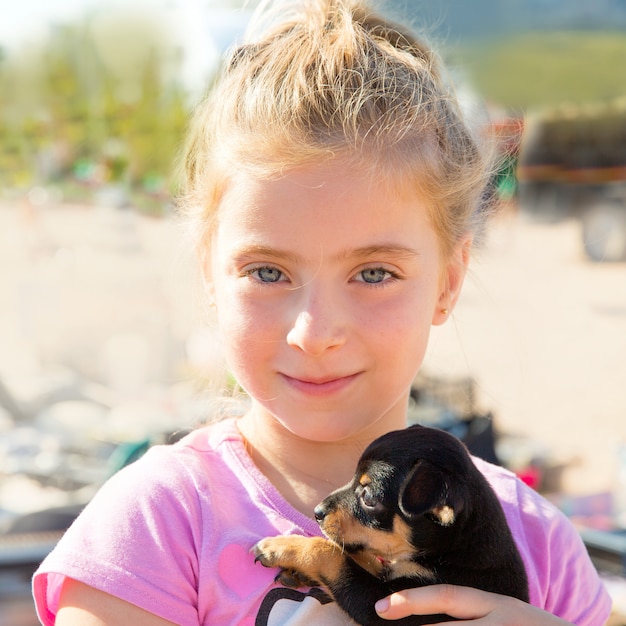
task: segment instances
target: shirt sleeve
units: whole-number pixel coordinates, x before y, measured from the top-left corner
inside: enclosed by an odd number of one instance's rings
[[[552,613],[578,626],[604,626],[610,614],[612,601],[588,555],[586,548],[578,532],[570,521],[561,513],[557,511],[549,531],[549,551],[548,572],[549,580],[546,590],[545,609]]]
[[[525,561],[531,589],[531,600],[533,604],[577,626],[604,626],[610,614],[612,601],[588,555],[586,548],[579,533],[569,519],[557,508],[536,492],[516,479],[517,501],[516,512],[507,516]]]
[[[152,448],[141,460],[119,472],[102,487],[34,575],[33,588],[38,615],[44,625],[52,625],[57,611],[61,587],[65,578],[69,577],[119,598],[182,626],[198,625],[197,602],[198,555],[202,524],[198,521],[205,509],[199,505],[199,491],[190,474],[169,447]]]
[[[529,582],[531,603],[577,626],[604,626],[610,615],[612,601],[588,555],[586,548],[579,533],[569,519],[555,506],[508,471],[480,460],[474,461],[489,481],[499,497],[513,535],[525,564]]]

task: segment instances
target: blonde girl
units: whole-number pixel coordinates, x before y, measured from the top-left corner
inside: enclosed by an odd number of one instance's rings
[[[275,572],[256,565],[249,550],[260,538],[283,533],[320,534],[311,512],[322,497],[349,480],[361,451],[377,436],[405,426],[409,390],[424,356],[431,326],[447,321],[461,290],[489,167],[432,52],[405,29],[394,26],[358,0],[307,0],[263,8],[255,35],[233,53],[209,99],[201,105],[192,125],[187,148],[185,210],[194,224],[206,287],[212,301],[229,369],[250,398],[245,415],[208,424],[173,446],[156,447],[105,485],[36,573],[34,591],[40,618],[45,625],[159,625],[348,624],[347,618],[317,589],[287,590],[274,583]],[[478,624],[603,625],[611,604],[576,532],[561,514],[504,470],[476,460],[500,498],[528,572],[532,605],[473,589],[436,585],[403,591],[377,603],[381,617],[391,620],[412,614],[445,613]]]

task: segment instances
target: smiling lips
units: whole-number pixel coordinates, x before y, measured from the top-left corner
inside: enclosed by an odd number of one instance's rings
[[[295,378],[282,373],[282,378],[293,388],[308,395],[315,395],[320,396],[327,395],[341,391],[350,385],[356,378],[360,376],[360,372],[346,376],[332,377],[317,380],[311,379],[305,379]]]

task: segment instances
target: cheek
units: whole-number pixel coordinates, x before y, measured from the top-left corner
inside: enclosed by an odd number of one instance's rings
[[[432,324],[433,311],[437,302],[433,290],[425,292],[421,291],[419,297],[413,296],[405,298],[402,303],[395,303],[391,311],[377,311],[370,328],[372,329],[371,340],[376,342],[380,356],[385,355],[385,369],[397,379],[399,383],[405,384],[405,378],[413,379],[422,363],[429,341]]]
[[[228,370],[243,388],[249,393],[253,391],[252,385],[259,372],[265,369],[265,365],[267,349],[266,344],[260,340],[259,335],[250,320],[240,317],[236,314],[223,315],[224,320],[218,323],[218,327],[224,360]],[[252,374],[256,372],[256,377]]]
[[[225,357],[230,368],[235,374],[249,364],[257,363],[274,348],[280,340],[280,324],[275,311],[271,312],[262,309],[254,299],[243,297],[239,294],[224,292],[219,292],[217,300],[217,315],[218,329]]]
[[[237,350],[247,345],[250,350],[254,349],[255,345],[261,342],[262,338],[266,336],[265,327],[261,319],[245,308],[230,306],[228,302],[222,302],[218,308],[217,320],[222,342],[227,353],[233,350]]]
[[[437,289],[432,284],[425,288],[417,286],[413,290],[404,292],[397,298],[383,303],[378,307],[367,312],[368,324],[372,329],[380,331],[381,337],[395,337],[394,343],[396,347],[401,337],[407,342],[420,341],[428,337],[437,300]]]

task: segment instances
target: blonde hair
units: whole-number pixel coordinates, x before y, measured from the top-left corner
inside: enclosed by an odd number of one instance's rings
[[[182,208],[193,221],[199,244],[205,244],[213,228],[219,203],[233,172],[244,170],[257,177],[273,178],[295,167],[340,157],[348,160],[405,191],[418,192],[428,203],[432,223],[438,233],[444,254],[449,253],[460,238],[476,227],[477,208],[489,174],[488,162],[468,124],[433,52],[409,31],[373,12],[365,3],[357,0],[301,0],[287,4],[265,1],[248,41],[234,50],[206,100],[196,109],[184,155],[184,182]]]

